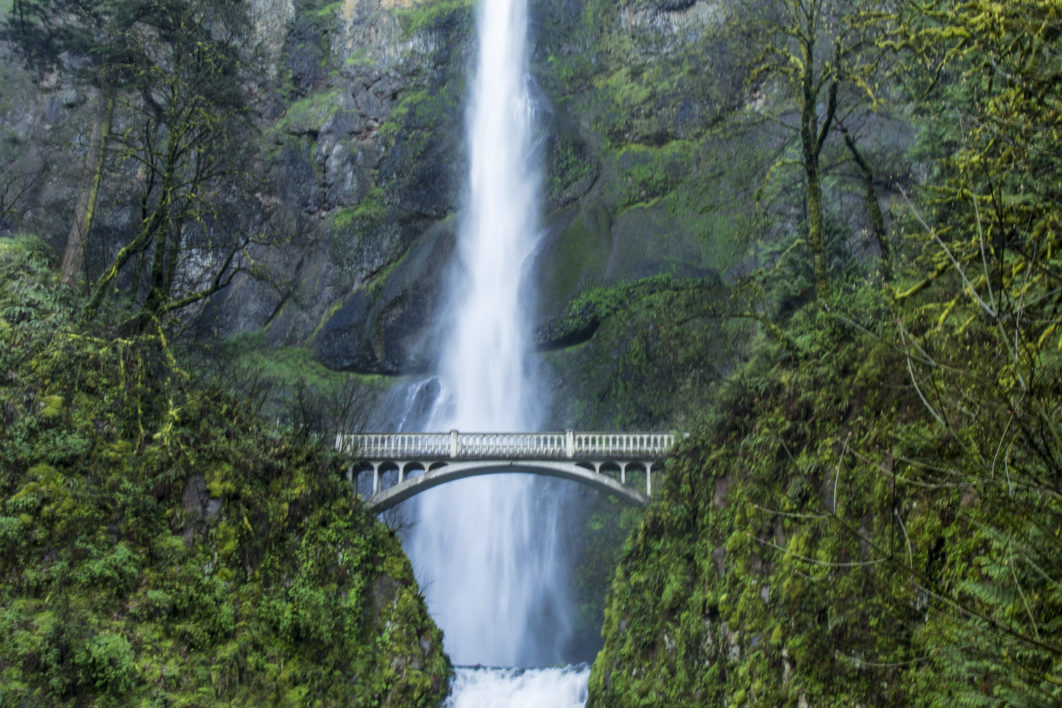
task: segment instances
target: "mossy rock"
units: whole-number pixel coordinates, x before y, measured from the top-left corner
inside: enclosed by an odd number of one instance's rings
[[[314,350],[319,361],[331,369],[356,372],[394,375],[424,371],[429,365],[431,348],[425,334],[442,306],[441,297],[449,272],[444,264],[449,262],[454,243],[454,221],[440,222],[414,242],[401,260],[351,295],[325,322],[316,336]]]

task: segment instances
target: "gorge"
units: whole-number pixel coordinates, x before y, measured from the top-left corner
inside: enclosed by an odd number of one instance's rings
[[[0,5],[0,558],[0,702],[57,705],[122,702],[431,705],[478,695],[483,683],[552,684],[595,705],[1057,704],[1062,663],[1058,470],[1062,470],[1059,175],[1060,11],[1054,0],[886,2],[855,0],[528,0],[526,54],[483,62],[479,41],[500,38],[477,13],[509,7],[503,0],[255,0],[221,4],[198,0],[14,0]],[[440,486],[376,521],[345,485],[343,459],[326,449],[337,430],[682,430],[644,511],[572,483],[534,484],[518,476],[461,480],[468,513]],[[505,139],[466,111],[484,76],[507,65],[501,127],[521,137]],[[487,679],[467,664],[504,665]],[[525,669],[573,662],[587,669]],[[491,163],[515,170],[478,176]]]

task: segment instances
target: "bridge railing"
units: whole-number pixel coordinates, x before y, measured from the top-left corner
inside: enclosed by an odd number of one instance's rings
[[[448,433],[385,433],[336,435],[336,449],[346,454],[368,460],[399,459],[436,459],[467,460],[500,458],[505,459],[550,459],[569,460],[586,458],[605,459],[655,459],[665,456],[675,442],[674,435],[661,433],[556,432],[524,433],[461,433],[455,430]]]

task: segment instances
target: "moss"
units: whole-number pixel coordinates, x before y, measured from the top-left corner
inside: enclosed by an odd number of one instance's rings
[[[338,109],[338,89],[333,89],[311,94],[291,104],[277,123],[276,130],[294,134],[317,133],[324,124]]]
[[[264,375],[287,384],[304,381],[321,390],[327,390],[342,386],[344,382],[353,377],[370,386],[382,383],[383,377],[335,372],[319,363],[308,348],[295,346],[281,347],[271,347],[266,343],[263,331],[234,336],[226,341],[221,352],[231,364],[260,369]]]
[[[396,13],[404,34],[408,37],[431,27],[442,21],[455,15],[470,16],[473,5],[472,0],[435,0],[428,2],[416,2],[406,7],[399,8]]]
[[[591,206],[581,211],[572,222],[558,236],[540,270],[543,298],[542,309],[549,316],[555,316],[569,299],[577,294],[579,290],[601,280],[604,269],[603,254],[607,254],[610,247],[610,216],[605,208]]]
[[[245,398],[247,409],[274,425],[290,426],[302,431],[304,435],[331,437],[339,430],[349,430],[358,427],[372,408],[374,400],[394,383],[389,377],[334,371],[322,365],[307,346],[272,347],[267,341],[264,330],[229,338],[210,350],[202,364],[207,369],[205,375],[223,385],[234,388]]]
[[[338,13],[344,3],[342,2],[334,2],[324,5],[324,6],[313,11],[312,15],[316,20],[323,21],[328,21],[333,19]]]
[[[800,695],[862,700],[881,695],[881,681],[889,681],[874,670],[860,672],[836,659],[828,661],[830,636],[855,653],[868,640],[879,653],[891,640],[861,635],[858,626],[867,608],[850,599],[876,570],[872,564],[830,577],[824,567],[806,567],[801,559],[846,552],[854,559],[867,557],[837,530],[797,522],[796,517],[777,517],[773,527],[770,509],[794,513],[818,503],[815,491],[794,485],[794,475],[777,466],[784,447],[796,454],[810,443],[814,460],[797,457],[794,465],[814,476],[837,452],[838,440],[801,428],[805,416],[786,412],[807,397],[820,413],[810,417],[827,427],[848,412],[845,392],[804,380],[759,396],[754,417],[734,412],[720,414],[713,426],[697,432],[666,470],[662,498],[651,507],[625,550],[606,614],[606,647],[594,668],[590,689],[594,700],[649,692],[664,674],[670,703],[742,702],[754,695],[757,703],[779,704],[796,701]],[[865,349],[855,344],[840,347],[815,367],[813,377],[829,377]],[[849,613],[843,629],[823,634],[817,612],[827,606]],[[879,477],[855,481],[846,477],[846,494],[871,498],[881,493]],[[745,404],[745,389],[737,385],[719,405],[729,412]],[[643,675],[619,669],[630,661],[654,666]],[[720,667],[721,672],[707,677],[698,667],[707,664]],[[900,617],[909,617],[899,602],[886,608]],[[810,661],[829,662],[827,671],[811,670]],[[614,633],[623,622],[632,623],[622,637]],[[783,683],[787,660],[795,679]]]
[[[450,120],[460,113],[459,106],[461,86],[456,84],[411,89],[403,92],[399,101],[392,113],[381,125],[379,131],[381,142],[386,145],[400,139],[414,148],[420,150],[424,148],[425,143],[448,125],[439,121]]]
[[[997,634],[954,607],[977,595],[985,608],[1011,602],[1015,596],[986,589],[987,567],[1000,567],[996,588],[1015,587],[1004,569],[1009,553],[993,532],[974,531],[1024,516],[1030,503],[1042,515],[1053,504],[1035,493],[1014,506],[1005,492],[986,506],[950,486],[925,485],[930,466],[947,470],[946,479],[983,479],[961,432],[950,438],[909,388],[909,375],[892,322],[907,317],[907,338],[937,326],[913,310],[895,311],[872,282],[854,284],[825,304],[800,308],[786,326],[805,353],[795,356],[776,343],[761,342],[752,358],[715,386],[712,398],[700,401],[699,423],[667,465],[660,492],[626,544],[605,610],[605,645],[592,669],[589,700],[598,705],[637,705],[654,701],[671,705],[839,703],[854,704],[946,703],[969,688],[965,677],[950,672],[954,662],[974,661],[1006,686],[1013,676],[1004,668],[988,668],[1009,655],[1007,631]],[[1037,523],[1016,522],[1008,543],[1024,537],[1023,548],[1044,562],[1054,563],[1027,541],[1038,536]],[[994,643],[995,659],[968,656],[953,638],[977,635],[979,648]],[[992,438],[1006,425],[987,416],[965,424],[988,426],[968,440]],[[969,367],[991,366],[992,354],[951,349]],[[925,583],[950,597],[939,602],[914,590]],[[963,595],[961,577],[984,591]],[[969,380],[962,376],[964,405],[972,400]],[[993,406],[980,398],[983,414]]]
[[[356,205],[339,209],[331,217],[334,228],[338,231],[346,232],[350,231],[363,232],[371,230],[383,217],[386,211],[383,190],[378,187],[374,187]]]
[[[302,437],[259,426],[243,402],[217,390],[203,390],[157,337],[106,340],[75,331],[61,309],[51,312],[54,297],[33,298],[0,344],[6,374],[0,385],[0,452],[0,563],[5,579],[0,591],[0,631],[11,640],[0,645],[3,702],[61,705],[164,702],[176,705],[273,703],[294,695],[326,705],[436,705],[445,694],[450,667],[395,536],[363,510],[342,478],[343,462]],[[285,350],[270,363],[278,377],[313,368],[306,354]],[[23,250],[18,258],[0,249],[0,267],[22,274],[48,271]],[[29,284],[14,277],[0,293],[0,313],[16,296],[9,284]],[[53,454],[74,438],[86,446],[77,454]],[[61,415],[45,416],[48,400],[68,401]],[[37,318],[51,318],[52,328],[36,328]],[[388,577],[376,598],[367,591]]]
[[[45,396],[42,402],[43,406],[41,412],[42,418],[56,418],[61,412],[64,404],[64,400],[63,396],[57,395]]]
[[[630,145],[619,151],[616,156],[619,168],[618,180],[622,191],[618,201],[621,206],[627,206],[668,195],[679,185],[688,180],[692,167],[699,158],[701,143],[688,141],[671,141],[661,146]]]

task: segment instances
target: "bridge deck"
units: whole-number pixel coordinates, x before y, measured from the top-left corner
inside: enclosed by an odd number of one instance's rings
[[[674,435],[658,433],[553,432],[529,433],[462,433],[451,431],[447,433],[393,433],[337,435],[336,449],[354,457],[367,460],[425,459],[475,460],[492,459],[517,460],[525,459],[554,460],[594,459],[599,460],[655,460],[664,457],[674,444]]]

